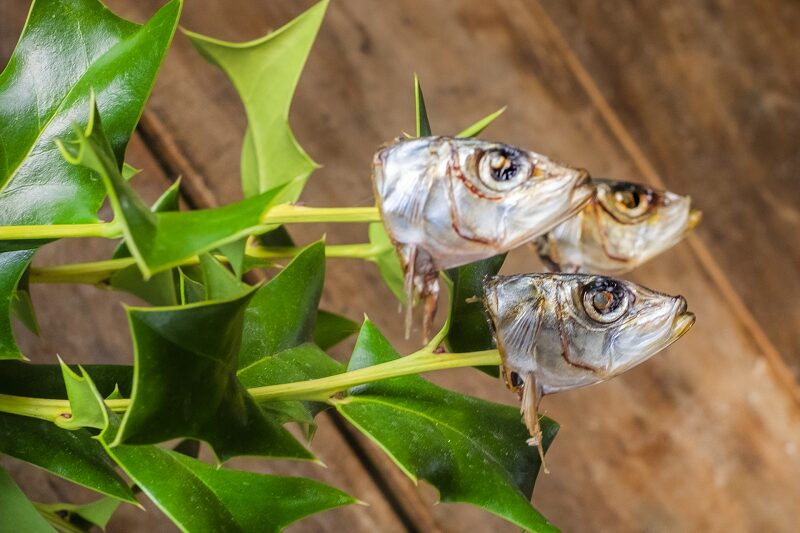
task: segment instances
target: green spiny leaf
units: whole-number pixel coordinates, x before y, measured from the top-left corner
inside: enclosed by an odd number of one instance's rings
[[[133,496],[129,488],[116,472],[114,466],[103,449],[87,430],[67,431],[48,421],[9,414],[0,413],[0,452],[37,466],[63,478],[98,492],[124,501],[135,502]]]
[[[401,304],[406,304],[406,297],[404,285],[404,274],[394,245],[391,241],[382,223],[373,223],[369,225],[369,237],[370,243],[384,251],[375,255],[373,260],[377,265],[383,281],[392,292]]]
[[[100,445],[87,430],[65,431],[49,421],[4,413],[0,413],[0,452],[37,466],[63,478],[101,493],[123,501],[134,502],[134,498],[127,484],[117,474],[113,463]],[[63,399],[67,397],[62,371],[59,365],[37,365],[12,361],[0,362],[0,393],[9,395]],[[131,367],[88,365],[89,369],[98,377],[100,387],[104,395],[110,395],[118,382],[123,392],[130,394]]]
[[[506,111],[506,106],[481,119],[468,127],[455,136],[459,138],[464,138],[475,137],[481,133],[496,119]]]
[[[15,290],[11,305],[13,315],[30,331],[36,335],[40,335],[40,330],[33,303],[30,292],[29,269],[26,269],[20,279]]]
[[[64,516],[64,520],[69,524],[74,524],[81,529],[89,530],[92,524],[104,529],[113,515],[119,507],[120,501],[109,497],[105,497],[88,503],[79,505],[66,503],[44,504],[39,504],[38,507],[46,512]]]
[[[11,359],[24,360],[25,357],[18,348],[13,332],[11,320],[11,310],[18,284],[33,257],[34,250],[19,250],[15,251],[0,252],[0,360]]]
[[[445,341],[448,348],[451,352],[467,352],[485,350],[494,347],[494,340],[482,302],[483,292],[483,282],[486,277],[494,275],[498,273],[505,259],[505,254],[503,254],[447,271],[447,275],[452,282],[450,310],[449,318],[450,322],[448,333]],[[482,368],[481,369],[494,376],[498,375],[498,367]]]
[[[214,467],[180,453],[154,446],[109,445],[116,439],[120,422],[115,414],[106,409],[106,426],[98,438],[107,451],[124,471],[159,508],[183,531],[277,532],[299,519],[322,511],[355,503],[355,499],[341,491],[313,480],[295,477],[265,475]],[[95,390],[97,405],[104,406],[102,396]],[[86,387],[95,388],[89,377],[84,373]]]
[[[205,283],[206,298],[209,300],[223,300],[237,297],[250,290],[248,285],[239,281],[229,270],[210,254],[207,253],[200,256],[200,261]]]
[[[108,281],[111,287],[133,294],[153,305],[174,305],[178,303],[179,293],[176,273],[172,270],[157,273],[147,280],[143,277],[138,265],[132,265],[113,273]],[[180,192],[179,194],[180,179],[178,179],[161,195],[151,208],[152,213],[172,211],[177,211],[179,207]],[[112,255],[113,259],[131,257],[127,244],[123,239],[119,244]]]
[[[7,532],[46,533],[53,533],[54,530],[39,513],[32,503],[19,488],[6,470],[0,467],[0,515],[2,522],[0,529]]]
[[[225,244],[219,247],[219,252],[224,255],[236,275],[236,277],[240,280],[245,270],[245,255],[248,238],[246,237],[239,240]]]
[[[431,136],[432,132],[429,121],[423,93],[417,76],[415,75],[414,80],[415,100],[416,122],[416,137],[422,137]]]
[[[56,423],[66,429],[78,429],[84,427],[104,429],[105,425],[105,408],[97,404],[94,397],[94,393],[85,385],[85,379],[73,371],[59,359],[61,365],[65,386],[72,410],[71,416],[67,419],[60,416]],[[119,393],[116,387],[112,395]]]
[[[179,269],[179,291],[182,305],[202,302],[207,300],[206,289],[203,283],[195,277],[191,275],[192,267],[183,267]]]
[[[123,163],[122,174],[125,179],[129,182],[134,177],[141,173],[141,169],[136,168],[126,162]]]
[[[470,503],[483,508],[519,526],[532,531],[555,531],[554,527],[530,504],[529,500],[540,465],[536,450],[527,445],[528,434],[517,408],[493,403],[443,389],[416,376],[391,379],[352,388],[344,399],[334,401],[337,410],[369,438],[378,444],[410,478],[427,480],[438,490],[442,501]],[[362,328],[347,371],[354,370],[397,359],[399,355],[375,327],[367,320]],[[558,430],[555,422],[543,419],[546,448]]]
[[[191,32],[186,32],[194,45],[204,57],[221,68],[228,76],[238,92],[244,105],[249,125],[244,138],[242,157],[242,184],[246,196],[253,196],[281,185],[292,184],[282,192],[281,201],[297,201],[309,174],[318,166],[299,145],[289,126],[288,115],[294,91],[328,4],[326,0],[317,4],[281,28],[257,40],[245,43],[228,43]]]
[[[326,377],[344,372],[344,366],[330,357],[315,344],[305,343],[261,359],[240,370],[237,375],[243,386],[250,388],[309,380]],[[314,416],[324,408],[324,404],[315,402],[286,401],[263,404],[262,407],[276,412],[282,415],[281,420],[292,420],[312,425]]]
[[[178,211],[180,207],[179,203],[180,197],[180,178],[169,186],[161,195],[151,207],[153,213],[174,211]],[[131,256],[130,250],[123,239],[118,245],[112,255],[112,259],[126,258]]]
[[[135,373],[131,405],[124,415],[115,444],[152,444],[179,437],[192,438],[208,442],[222,461],[238,455],[251,455],[303,459],[313,459],[312,455],[276,422],[266,416],[236,378],[236,372],[245,310],[253,295],[251,290],[233,299],[162,308],[128,308],[128,315],[135,347]]]
[[[359,328],[357,323],[345,317],[323,310],[319,310],[317,314],[316,323],[313,335],[313,342],[323,350],[326,350],[336,345],[357,332]]]
[[[130,251],[146,278],[157,272],[171,268],[194,256],[241,239],[254,231],[265,229],[260,221],[263,213],[274,204],[281,188],[271,190],[243,201],[212,209],[177,212],[173,211],[154,213],[149,210],[139,196],[122,176],[117,167],[108,140],[104,134],[96,107],[92,106],[90,122],[84,131],[77,130],[74,140],[59,143],[62,154],[69,162],[90,168],[99,174],[106,186],[115,219],[119,223]]]
[[[267,356],[312,340],[325,274],[325,244],[320,241],[307,247],[299,254],[272,280],[257,291],[246,311],[239,364],[243,368]]]
[[[96,92],[99,106],[106,118],[113,164],[119,169],[126,145],[141,113],[175,29],[181,9],[181,0],[170,1],[143,26],[116,17],[98,0],[35,0],[16,50],[0,77],[0,225],[91,223],[97,220],[96,214],[105,196],[104,188],[87,169],[67,165],[52,148],[54,140],[67,134],[70,124],[86,118],[84,109],[91,90]]]
[[[25,363],[17,361],[0,361],[0,393],[9,395],[63,399],[67,398],[62,369],[58,363],[54,365]],[[125,365],[84,365],[84,369],[92,373],[95,377],[95,382],[103,395],[108,396],[118,387],[123,396],[129,397],[131,390],[133,367]],[[70,365],[72,371],[80,371],[76,365]]]

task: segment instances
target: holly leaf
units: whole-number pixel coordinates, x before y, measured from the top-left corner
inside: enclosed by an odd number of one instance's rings
[[[240,370],[237,375],[243,386],[251,388],[310,380],[331,376],[345,371],[344,366],[329,356],[319,347],[311,343],[305,343],[300,345],[263,358]],[[316,415],[325,408],[325,404],[317,402],[285,401],[261,403],[262,408],[276,412],[282,421],[295,421],[306,425],[311,430],[307,435],[309,439],[314,429],[313,420]]]
[[[303,459],[313,459],[313,455],[298,442],[278,423],[265,415],[236,377],[244,312],[253,295],[252,290],[231,299],[160,308],[128,308],[127,313],[134,345],[135,372],[131,404],[122,419],[119,431],[113,444],[153,444],[175,438],[191,438],[208,442],[221,461],[240,455]]]
[[[37,364],[25,363],[17,361],[0,361],[0,394],[31,397],[66,399],[66,391],[60,365]],[[95,376],[95,382],[100,391],[106,396],[110,395],[117,388],[124,397],[130,396],[132,386],[133,367],[125,365],[84,365],[84,368]],[[77,366],[72,365],[70,369],[77,370]]]
[[[428,117],[424,98],[420,83],[417,75],[415,73],[414,80],[415,102],[416,128],[416,137],[422,137],[431,136],[432,132]]]
[[[74,525],[81,530],[89,531],[94,524],[104,530],[113,515],[119,507],[121,501],[106,497],[88,503],[79,505],[66,503],[42,504],[38,504],[39,509],[63,517],[63,520],[69,524]]]
[[[275,277],[255,293],[246,311],[239,362],[240,368],[246,367],[262,358],[312,340],[325,274],[325,244],[321,241],[310,245],[303,250]]]
[[[15,298],[18,285],[34,254],[35,250],[18,250],[12,251],[0,252],[0,360],[8,359],[25,360],[26,358],[21,352],[17,345],[12,327],[11,317],[12,305]]]
[[[180,207],[180,185],[181,179],[179,178],[169,186],[153,204],[150,209],[153,213],[175,211],[179,211]],[[127,244],[123,238],[118,244],[112,255],[112,259],[132,257]]]
[[[200,261],[205,283],[206,298],[209,300],[223,300],[237,297],[250,290],[249,286],[241,281],[214,257],[207,253],[200,256]]]
[[[220,246],[219,251],[227,260],[239,280],[245,271],[246,251],[248,238],[246,237],[237,241],[231,242]]]
[[[490,114],[471,125],[456,135],[457,138],[468,138],[477,136],[481,133],[493,122],[506,111],[506,106]]]
[[[137,485],[178,527],[185,531],[221,531],[246,532],[254,531],[277,532],[299,519],[322,511],[355,503],[355,499],[339,490],[313,480],[296,477],[266,475],[214,467],[177,452],[150,445],[142,446],[110,445],[118,440],[119,420],[116,415],[105,407],[102,396],[95,388],[87,373],[83,373],[85,388],[94,389],[95,406],[89,406],[83,401],[70,405],[78,416],[83,408],[92,411],[100,408],[105,412],[106,424],[98,439],[116,462]]]
[[[18,283],[11,304],[12,314],[30,331],[38,336],[40,334],[40,330],[33,303],[30,293],[30,270],[26,269],[23,274]]]
[[[239,240],[254,232],[266,230],[266,226],[261,223],[261,217],[274,203],[280,192],[280,187],[239,202],[212,209],[185,211],[151,212],[139,196],[121,174],[114,160],[110,145],[103,131],[99,114],[95,106],[91,105],[91,117],[85,130],[76,128],[74,138],[68,141],[57,141],[64,158],[73,164],[90,168],[99,174],[106,187],[110,202],[129,249],[140,268],[145,279],[149,279],[154,273],[174,267],[195,256]]]
[[[177,305],[179,296],[176,272],[172,270],[157,273],[147,280],[143,277],[138,265],[133,264],[111,274],[108,284],[115,289],[124,291],[135,295],[153,305]],[[167,189],[151,207],[151,211],[155,213],[179,210],[180,191],[179,193],[180,179],[178,179]],[[112,259],[126,258],[131,256],[127,243],[123,239],[113,253]]]
[[[179,289],[181,300],[181,305],[202,302],[207,300],[206,289],[203,283],[196,280],[187,273],[185,268],[179,268]]]
[[[115,466],[103,449],[87,430],[65,431],[50,421],[4,413],[0,413],[0,452],[39,467],[67,480],[120,500],[135,503],[132,492],[124,480],[116,473]],[[67,399],[66,390],[59,365],[36,365],[12,361],[0,362],[0,393],[7,395]],[[100,388],[106,396],[110,394],[118,383],[123,391],[129,394],[132,372],[132,367],[88,365],[89,369],[97,376]]]
[[[248,128],[244,138],[242,154],[242,185],[246,196],[250,197],[282,185],[290,185],[281,192],[281,202],[292,202],[298,199],[308,177],[318,166],[299,145],[289,126],[288,117],[294,91],[328,5],[327,0],[317,4],[279,29],[259,39],[244,43],[229,43],[188,31],[184,31],[201,55],[224,71],[240,95],[248,118]]]
[[[55,531],[20,489],[5,469],[0,466],[0,516],[2,516],[2,528],[7,531],[23,531],[27,533],[51,533]]]
[[[518,408],[493,403],[443,389],[417,376],[390,379],[352,388],[344,398],[331,400],[342,415],[386,452],[411,480],[425,479],[438,490],[442,501],[471,503],[497,515],[522,528],[533,531],[557,531],[529,502],[540,461],[535,449],[527,445],[528,432],[521,420]],[[395,360],[400,356],[371,322],[365,321],[348,367],[349,371]],[[547,419],[542,419],[545,450],[557,432],[557,424]]]
[[[404,285],[405,276],[395,247],[388,235],[382,223],[373,223],[369,225],[369,241],[378,251],[373,256],[371,260],[376,263],[380,274],[385,284],[392,292],[401,304],[406,304],[406,297]]]
[[[500,255],[447,271],[447,275],[452,282],[448,333],[445,340],[446,344],[450,352],[468,352],[486,350],[494,347],[494,339],[482,301],[484,290],[483,280],[487,277],[498,273],[505,259],[505,254]],[[497,367],[479,367],[494,377],[499,375]]]
[[[313,333],[313,342],[323,350],[326,350],[338,344],[359,330],[357,323],[343,316],[323,310],[319,310],[317,314],[316,323]]]
[[[15,50],[0,78],[0,225],[93,223],[97,221],[97,212],[106,196],[103,184],[94,178],[89,170],[66,164],[54,148],[53,142],[67,133],[72,123],[85,120],[86,103],[92,90],[105,117],[113,164],[120,169],[126,145],[137,123],[177,24],[182,5],[180,0],[170,1],[142,26],[115,16],[98,0],[35,0],[25,27]]]

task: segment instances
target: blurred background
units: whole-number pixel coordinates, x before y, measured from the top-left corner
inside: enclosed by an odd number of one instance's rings
[[[545,398],[542,409],[563,425],[533,496],[539,510],[566,531],[796,531],[800,518],[800,305],[800,144],[800,3],[791,0],[622,2],[543,0],[399,1],[333,0],[299,85],[290,121],[300,142],[323,167],[313,175],[302,199],[311,206],[367,206],[373,203],[369,173],[372,153],[380,144],[414,128],[413,73],[419,73],[434,133],[452,134],[503,105],[509,108],[482,136],[533,149],[601,176],[647,183],[690,195],[705,216],[694,236],[628,276],[651,288],[685,296],[699,320],[683,340],[642,366],[604,385]],[[207,207],[240,199],[239,158],[245,119],[239,99],[224,75],[199,57],[183,34],[177,34],[126,160],[144,170],[136,185],[152,201],[177,175],[183,175],[186,206]],[[380,451],[335,419],[324,415],[313,448],[329,468],[306,464],[236,460],[233,464],[266,471],[309,475],[336,485],[370,503],[369,508],[344,508],[296,524],[294,531],[514,531],[511,525],[466,505],[431,505],[437,498],[429,486],[413,487]],[[57,286],[52,292],[33,287],[43,337],[21,334],[25,351],[37,362],[54,362],[56,352],[68,362],[131,362],[130,341],[118,295],[83,286]],[[366,312],[404,353],[418,348],[418,335],[404,342],[396,303],[373,265],[349,260],[330,260],[322,305],[358,321]],[[306,0],[187,0],[181,23],[187,29],[231,41],[250,40],[278,27],[313,4]],[[87,499],[82,490],[9,460],[13,476],[32,497],[44,501]],[[496,401],[515,403],[502,383],[471,369],[428,376],[438,383]],[[39,265],[105,258],[113,243],[81,241],[47,246],[36,257]],[[0,64],[5,64],[21,31],[29,1],[0,0]],[[329,243],[365,242],[366,227],[305,225],[290,229],[297,242],[308,243],[327,232]],[[144,513],[128,508],[112,520],[108,531],[174,530],[156,509]],[[108,2],[118,14],[142,22],[160,6],[161,0]],[[534,271],[542,268],[531,249],[512,253],[505,271]]]

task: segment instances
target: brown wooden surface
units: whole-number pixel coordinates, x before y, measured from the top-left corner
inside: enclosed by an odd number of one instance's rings
[[[372,202],[368,174],[372,148],[412,126],[411,73],[420,73],[434,130],[448,134],[504,104],[510,107],[487,136],[529,147],[592,170],[593,174],[665,184],[679,192],[690,192],[706,215],[697,236],[634,273],[630,278],[663,291],[685,294],[699,319],[687,338],[648,363],[607,384],[546,399],[543,406],[563,427],[549,457],[550,475],[539,480],[534,501],[545,514],[566,531],[754,531],[794,531],[800,519],[800,413],[790,367],[799,359],[798,312],[792,303],[798,288],[798,151],[798,7],[791,2],[597,2],[515,1],[447,2],[349,0],[333,2],[298,89],[291,121],[302,144],[325,167],[313,176],[303,200],[312,205],[368,205]],[[197,206],[239,199],[238,160],[245,120],[236,95],[221,73],[200,59],[181,35],[168,56],[141,129],[148,146],[134,142],[130,159],[141,166],[155,154],[164,168],[187,175],[187,189]],[[413,488],[372,444],[334,428],[326,417],[314,446],[330,469],[311,474],[349,490],[372,505],[323,515],[300,524],[297,530],[401,530],[401,514],[425,531],[513,531],[506,523],[466,506],[430,505],[435,496],[428,487]],[[98,336],[95,325],[122,319],[110,295],[66,286],[45,305],[35,292],[47,342],[35,345],[38,354],[51,357],[56,350],[79,360],[129,352],[127,338],[109,333]],[[371,264],[330,261],[323,305],[358,320],[365,311],[405,352],[416,348],[402,339],[396,307]],[[188,1],[181,24],[222,39],[248,40],[282,24],[310,2]],[[499,401],[514,401],[498,382],[472,370],[431,375],[436,382]],[[355,226],[303,226],[291,230],[299,242],[309,242],[325,230],[331,242],[363,242],[365,229]],[[0,53],[8,55],[25,13],[13,3],[0,6]],[[111,2],[119,12],[142,21],[160,2],[134,2]],[[533,270],[539,266],[521,249],[509,259],[509,271]],[[133,532],[137,513],[121,517],[112,530]],[[26,488],[48,495],[46,485],[24,482]],[[358,453],[349,452],[343,439],[356,440]],[[163,179],[160,169],[151,162],[144,168]],[[282,471],[300,472],[297,465],[281,463]],[[64,255],[51,255],[46,260],[63,261]]]

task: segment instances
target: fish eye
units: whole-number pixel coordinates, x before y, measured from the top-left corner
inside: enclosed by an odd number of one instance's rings
[[[614,201],[616,208],[630,217],[637,217],[646,214],[651,206],[651,193],[646,188],[633,184],[623,184],[615,189],[613,193]]]
[[[488,150],[482,154],[478,170],[481,181],[491,189],[500,191],[509,190],[518,184],[520,179],[528,176],[531,172],[531,163],[520,151],[510,147],[499,147]]]
[[[593,320],[602,323],[611,323],[624,316],[628,309],[631,299],[629,291],[620,283],[614,279],[600,277],[585,286],[583,292],[583,305],[586,312]]]

